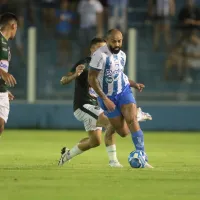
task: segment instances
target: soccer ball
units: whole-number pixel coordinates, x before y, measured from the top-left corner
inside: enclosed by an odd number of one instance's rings
[[[129,154],[128,161],[131,167],[134,168],[144,168],[146,163],[146,160],[147,156],[145,152],[140,150],[137,150],[133,151]]]

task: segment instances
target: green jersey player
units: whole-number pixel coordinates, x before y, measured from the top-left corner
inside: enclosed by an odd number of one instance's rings
[[[15,86],[16,82],[15,78],[10,74],[8,72],[9,67],[9,63],[11,58],[10,48],[8,44],[8,40],[14,38],[16,34],[17,28],[17,18],[14,14],[10,13],[5,13],[0,16],[0,134],[2,133],[4,129],[4,125],[7,121],[9,113],[9,100],[13,100],[14,96],[8,91],[8,87],[12,87]]]

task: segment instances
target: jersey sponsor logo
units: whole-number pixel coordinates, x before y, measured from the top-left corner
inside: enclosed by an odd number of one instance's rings
[[[118,56],[116,55],[114,55],[114,61],[117,61],[118,60]]]
[[[113,82],[113,78],[110,76],[109,76],[105,78],[105,81],[109,84],[111,84]]]
[[[111,83],[114,81],[117,81],[119,77],[119,75],[121,71],[120,69],[115,70],[113,71],[109,69],[107,69],[105,74],[106,78],[105,76],[105,81],[110,84]]]

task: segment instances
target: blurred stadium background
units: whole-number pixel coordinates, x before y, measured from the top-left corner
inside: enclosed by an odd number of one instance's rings
[[[5,132],[0,139],[0,188],[2,200],[20,199],[41,200],[85,199],[92,200],[132,200],[133,198],[143,200],[159,199],[166,200],[200,200],[199,186],[200,178],[199,139],[200,135],[192,132],[200,130],[199,116],[200,110],[200,75],[199,71],[200,63],[200,46],[198,29],[200,0],[196,0],[192,7],[192,1],[182,0],[90,0],[83,2],[90,3],[80,9],[81,0],[0,0],[0,13],[8,11],[16,13],[19,18],[19,29],[15,40],[10,42],[12,57],[9,71],[16,77],[18,85],[11,89],[16,98],[11,104],[11,110]],[[87,134],[83,129],[83,125],[74,119],[72,106],[74,85],[60,86],[60,78],[69,71],[73,64],[87,54],[86,43],[96,35],[103,36],[109,28],[120,28],[124,33],[124,45],[123,50],[128,54],[126,71],[131,78],[146,85],[145,90],[141,93],[135,93],[138,104],[145,111],[151,113],[153,120],[140,124],[145,131],[145,144],[150,163],[156,168],[152,170],[138,169],[131,169],[126,159],[133,148],[130,137],[122,139],[117,135],[117,143],[118,158],[125,168],[115,169],[109,167],[105,148],[103,144],[99,147],[78,156],[62,167],[57,166],[61,148],[65,145],[70,148],[81,138]],[[115,26],[114,21],[120,22]],[[157,39],[161,33],[161,40]],[[93,6],[89,5],[93,1]]]
[[[6,128],[44,128],[67,129],[83,129],[82,124],[76,121],[73,115],[72,108],[73,92],[74,84],[66,86],[61,86],[59,82],[61,77],[69,71],[73,64],[84,56],[85,48],[82,44],[84,40],[90,39],[88,34],[87,36],[82,34],[87,28],[90,34],[93,30],[95,35],[103,36],[107,29],[117,27],[124,31],[124,51],[128,54],[127,63],[127,72],[129,76],[146,85],[145,89],[141,94],[135,93],[138,105],[142,107],[144,111],[151,113],[153,117],[153,121],[142,124],[143,128],[147,130],[200,130],[200,125],[198,117],[200,110],[200,83],[199,78],[200,56],[195,57],[191,55],[200,53],[200,46],[198,32],[193,30],[197,28],[192,27],[189,34],[184,34],[181,28],[183,20],[180,16],[181,10],[186,7],[186,1],[173,1],[175,5],[171,5],[170,0],[159,0],[160,3],[155,4],[156,1],[134,0],[126,1],[101,1],[103,8],[95,7],[98,17],[102,17],[103,23],[98,20],[92,26],[88,25],[85,27],[79,23],[88,10],[79,9],[79,3],[82,1],[74,0],[69,1],[47,0],[2,0],[0,4],[0,9],[1,13],[8,11],[14,12],[19,16],[20,20],[18,35],[15,40],[11,42],[12,58],[10,72],[16,77],[18,84],[12,91],[16,99],[11,105],[11,110],[8,123]],[[122,21],[122,26],[113,24],[116,17],[115,14],[118,15],[118,21]],[[160,41],[156,43],[155,35],[161,33]],[[195,7],[200,6],[199,0],[195,0]],[[198,12],[196,12],[193,18],[198,20]],[[193,45],[192,37],[198,43]],[[195,66],[189,66],[191,65],[195,62]],[[170,37],[169,30],[172,32]]]

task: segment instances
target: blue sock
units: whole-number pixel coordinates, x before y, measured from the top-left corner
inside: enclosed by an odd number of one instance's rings
[[[138,130],[137,132],[131,133],[133,143],[134,143],[136,150],[140,150],[144,151],[144,138],[142,130]]]

